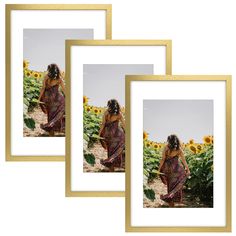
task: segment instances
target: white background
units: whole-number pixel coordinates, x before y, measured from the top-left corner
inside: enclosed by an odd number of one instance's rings
[[[147,64],[153,65],[153,72],[159,74],[165,74],[166,68],[166,46],[89,46],[73,46],[71,50],[71,100],[73,105],[71,107],[71,138],[72,142],[71,147],[71,173],[72,191],[125,191],[125,173],[83,173],[83,159],[80,157],[83,156],[83,106],[81,102],[83,94],[83,65],[88,64],[112,64],[116,65],[121,64],[134,64],[138,65]],[[136,56],[141,55],[143,56]]]
[[[226,149],[225,135],[226,131],[225,126],[226,122],[225,109],[226,96],[225,94],[226,86],[224,81],[214,81],[210,82],[206,81],[150,81],[135,81],[131,83],[131,160],[131,184],[132,188],[131,197],[131,226],[167,226],[171,224],[173,226],[225,226],[225,209],[226,205],[225,192],[225,165],[226,161],[225,156]],[[153,208],[143,208],[143,100],[152,99],[158,100],[167,99],[173,100],[208,99],[214,100],[214,175],[214,208],[197,208],[190,209],[172,208],[168,209],[164,208],[159,209]],[[184,92],[180,93],[182,88]],[[140,117],[138,120],[136,117]],[[217,215],[217,218],[213,217]]]
[[[1,71],[0,88],[0,167],[0,234],[6,236],[21,236],[76,235],[110,235],[119,236],[130,235],[125,232],[125,198],[64,198],[65,180],[65,163],[15,163],[5,162],[4,138],[5,134],[4,112],[5,102],[5,65],[4,52],[5,48],[4,39],[5,17],[4,0],[1,3],[0,33],[1,37],[0,49],[1,53],[0,58]],[[185,0],[148,0],[131,0],[122,1],[108,0],[99,1],[91,0],[85,1],[77,0],[76,3],[113,3],[113,39],[173,39],[173,74],[231,74],[236,77],[236,31],[235,27],[236,17],[235,13],[236,5],[235,0],[199,0],[195,1]],[[235,187],[236,171],[233,171],[232,179],[233,193],[232,199],[235,199]],[[36,0],[25,1],[14,0],[14,3],[40,3]],[[233,220],[235,223],[235,204],[233,204]],[[236,92],[235,82],[233,82],[233,93]],[[232,158],[232,164],[235,169],[235,158]],[[236,136],[234,132],[233,139],[234,144]],[[235,157],[235,148],[231,157]],[[159,233],[154,235],[172,235]],[[233,95],[234,107],[235,105],[235,95]],[[64,2],[59,0],[53,3]],[[233,113],[233,121],[236,118]],[[49,3],[50,1],[39,1]],[[201,235],[195,233],[191,235]],[[235,129],[235,123],[232,128]],[[221,235],[230,235],[226,233]]]

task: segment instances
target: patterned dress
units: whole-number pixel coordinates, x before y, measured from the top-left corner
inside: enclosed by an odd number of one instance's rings
[[[58,84],[51,86],[47,85],[40,101],[44,103],[40,103],[40,106],[43,112],[47,114],[48,121],[49,122],[45,124],[41,124],[40,127],[44,130],[48,132],[50,131],[65,132],[65,100],[64,96],[60,93],[59,88],[59,84]]]
[[[179,160],[178,156],[173,156],[175,157],[166,157],[165,161],[160,171],[165,174],[160,176],[163,183],[168,186],[167,187],[168,193],[160,196],[163,201],[170,202],[182,202],[182,189],[187,177],[184,169],[182,165]]]
[[[125,135],[123,130],[119,125],[119,120],[114,120],[116,121],[107,121],[104,128],[102,134],[101,132],[101,137],[105,138],[101,142],[102,146],[106,148],[108,153],[108,158],[104,160],[101,160],[101,164],[109,168],[114,167],[116,167],[123,168],[124,166],[125,152],[124,154],[125,148]]]

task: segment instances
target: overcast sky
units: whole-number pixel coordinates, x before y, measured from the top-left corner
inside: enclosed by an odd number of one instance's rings
[[[107,105],[107,101],[114,98],[117,99],[121,106],[125,106],[125,75],[140,74],[153,74],[153,65],[136,65],[132,64],[122,65],[110,65],[106,64],[102,65],[89,65],[83,65],[84,80],[83,81],[84,93],[89,99],[89,104],[97,106],[101,106],[103,107]]]
[[[143,104],[144,110],[143,114],[144,122],[143,126],[145,131],[149,133],[149,139],[152,140],[161,142],[166,141],[168,135],[175,134],[179,137],[182,142],[187,142],[193,138],[197,142],[202,142],[203,136],[208,135],[213,135],[213,100],[144,100]]]
[[[24,29],[23,34],[24,39],[23,42],[23,57],[30,62],[29,69],[40,71],[44,71],[47,69],[47,65],[54,63],[58,64],[59,68],[63,71],[65,70],[65,39],[93,39],[93,29]]]

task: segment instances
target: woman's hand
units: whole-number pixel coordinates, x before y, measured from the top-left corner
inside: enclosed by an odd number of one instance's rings
[[[161,171],[162,165],[160,165],[158,169],[158,172],[161,173]]]
[[[100,130],[99,129],[99,134],[98,134],[102,139],[102,133],[104,128],[102,126]]]
[[[190,175],[190,171],[188,167],[186,170],[186,175],[189,176]]]

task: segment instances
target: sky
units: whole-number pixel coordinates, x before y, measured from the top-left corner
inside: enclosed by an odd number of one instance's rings
[[[119,103],[122,107],[125,106],[125,75],[140,74],[153,74],[153,65],[143,64],[145,65],[139,64],[140,65],[130,64],[123,64],[125,65],[120,64],[116,65],[108,64],[99,64],[101,65],[95,64],[91,65],[83,65],[84,80],[83,78],[84,95],[89,98],[89,104],[96,106],[100,106],[103,107],[107,105],[107,101],[111,99],[117,99]]]
[[[23,29],[23,57],[30,62],[29,69],[39,71],[43,71],[47,70],[47,65],[54,63],[58,64],[59,68],[63,71],[65,70],[65,39],[93,39],[93,29]]]
[[[146,132],[149,133],[149,139],[154,141],[163,142],[167,140],[167,136],[171,134],[175,134],[179,137],[181,141],[185,143],[194,138],[195,142],[203,143],[202,137],[206,135],[213,135],[213,100],[143,100],[143,107],[144,110],[143,115],[143,127]]]

